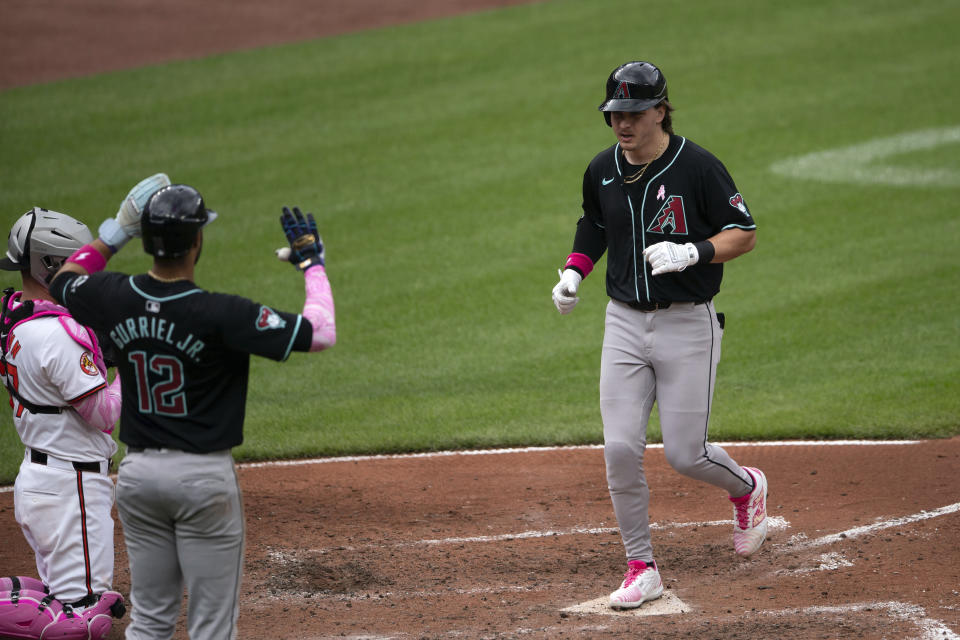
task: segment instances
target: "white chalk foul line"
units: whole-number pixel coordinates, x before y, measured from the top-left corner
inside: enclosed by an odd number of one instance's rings
[[[941,621],[927,616],[925,609],[921,606],[895,601],[886,602],[856,603],[847,605],[829,606],[817,606],[793,609],[771,610],[761,610],[756,613],[770,616],[793,615],[799,614],[820,616],[826,614],[844,615],[853,612],[867,612],[880,609],[888,611],[894,617],[914,623],[922,630],[921,640],[960,640],[960,635],[956,634],[953,630]]]
[[[587,445],[529,447],[472,450],[459,450],[398,454],[388,454],[332,457],[240,463],[239,468],[279,467],[346,462],[354,462],[448,457],[453,456],[478,456],[561,451],[592,450],[603,450],[603,444]],[[907,445],[918,444],[923,441],[912,440],[786,440],[753,442],[743,441],[721,442],[711,443],[724,448],[735,447],[783,447],[806,446],[856,446]],[[662,443],[652,443],[645,447],[649,449],[663,449]]]
[[[354,551],[368,549],[398,548],[460,544],[505,542],[519,540],[580,535],[595,535],[614,534],[620,532],[618,527],[573,527],[564,529],[550,530],[529,530],[520,532],[481,536],[452,537],[436,539],[425,539],[387,544],[375,543],[357,546],[340,546],[317,549],[312,551],[320,554],[340,551]],[[651,523],[650,528],[656,530],[718,526],[732,527],[732,519],[711,521]],[[780,516],[769,516],[769,529],[785,529],[790,527],[790,523]]]
[[[922,511],[916,514],[881,521],[871,524],[850,529],[837,533],[810,540],[799,538],[792,539],[783,546],[783,550],[790,550],[807,549],[832,544],[882,530],[946,515],[960,511],[960,503],[955,503],[929,511]]]
[[[238,463],[237,467],[241,469],[250,469],[266,467],[280,467],[351,462],[427,458],[436,458],[454,456],[474,456],[561,451],[592,450],[603,450],[603,444],[591,445],[555,446],[446,451],[400,454],[388,454],[330,457]],[[804,446],[860,446],[911,445],[923,442],[916,440],[786,440],[784,441],[765,441],[757,442],[741,441],[712,443],[725,448],[734,447],[781,447]],[[13,486],[0,486],[0,493],[13,492]],[[648,449],[663,449],[662,443],[647,444]],[[117,474],[110,474],[115,478]]]

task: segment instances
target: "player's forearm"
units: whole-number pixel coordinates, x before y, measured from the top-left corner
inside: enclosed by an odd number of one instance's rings
[[[711,263],[721,263],[729,261],[752,250],[756,242],[756,232],[752,230],[732,229],[726,229],[708,239],[715,249]]]
[[[312,327],[312,337],[310,351],[320,351],[334,346],[336,342],[336,334],[335,311],[331,287],[324,266],[318,265],[308,269],[304,273],[305,280],[306,298],[302,314],[310,323]]]
[[[68,272],[78,273],[82,275],[87,275],[102,270],[106,263],[112,256],[113,252],[108,245],[99,239],[95,239],[92,243],[86,245],[70,256],[60,269],[57,274]]]
[[[121,380],[118,374],[114,381],[96,393],[76,402],[72,406],[85,421],[92,426],[106,433],[112,433],[121,411]]]

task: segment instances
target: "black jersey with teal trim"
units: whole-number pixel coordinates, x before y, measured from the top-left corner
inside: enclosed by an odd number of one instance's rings
[[[723,230],[733,228],[753,230],[757,227],[742,197],[725,167],[713,154],[683,137],[671,135],[667,150],[633,183],[626,182],[642,168],[628,165],[618,143],[598,154],[589,164],[583,179],[583,214],[578,223],[573,251],[586,254],[595,262],[607,251],[606,289],[611,298],[627,302],[698,302],[711,299],[719,290],[723,272],[723,264],[697,264],[680,272],[651,276],[649,264],[643,259],[643,249],[664,240],[681,244],[705,240]]]
[[[105,335],[120,353],[118,368],[122,383],[121,441],[133,447],[172,448],[199,454],[231,448],[242,442],[250,353],[280,361],[285,360],[292,350],[308,351],[313,328],[300,315],[277,311],[239,296],[208,292],[187,281],[163,283],[145,274],[134,276],[104,271],[84,277],[73,272],[59,275],[51,284],[50,292],[82,323]]]

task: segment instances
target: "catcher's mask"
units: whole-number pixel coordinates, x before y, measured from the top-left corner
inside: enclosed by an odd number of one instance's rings
[[[173,258],[186,255],[192,246],[200,229],[217,217],[217,213],[206,208],[201,194],[191,186],[180,184],[173,184],[160,189],[151,196],[144,208],[141,220],[142,241],[145,252],[158,258]]]
[[[85,224],[65,214],[35,206],[33,209],[23,214],[14,224],[9,233],[6,257],[0,261],[0,269],[11,271],[29,271],[31,277],[46,288],[65,260],[78,249],[93,241],[93,236]]]
[[[603,114],[607,125],[612,127],[610,112],[640,112],[655,106],[668,99],[666,79],[660,70],[650,62],[634,61],[619,66],[611,73],[606,83],[606,99],[598,108]]]

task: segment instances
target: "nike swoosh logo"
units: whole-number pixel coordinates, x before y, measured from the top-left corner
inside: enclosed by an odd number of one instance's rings
[[[614,179],[613,178],[609,178],[609,179],[604,178],[603,180],[602,178],[602,185],[605,186],[612,182],[613,182]]]

